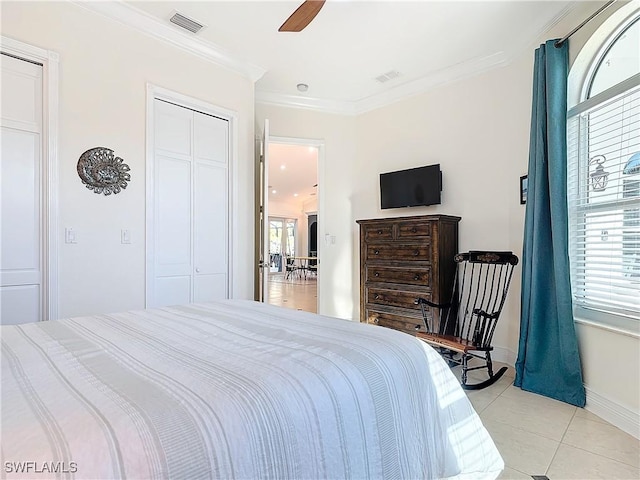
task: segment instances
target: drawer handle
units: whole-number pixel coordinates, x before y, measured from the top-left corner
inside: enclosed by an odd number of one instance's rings
[[[411,230],[412,233],[417,233],[417,228],[415,227],[414,226]]]
[[[379,322],[379,319],[376,317],[373,318],[373,323],[376,324],[380,323]]]
[[[415,324],[415,329],[416,331],[420,330],[420,326],[418,323],[416,326]]]
[[[379,275],[379,272],[375,272],[374,275],[375,277],[379,277],[380,273]]]
[[[379,255],[379,251],[377,248],[375,251],[374,249],[374,254],[377,255]]]
[[[378,235],[380,235],[384,232],[380,229],[378,229],[377,232]]]
[[[419,274],[415,274],[413,278],[416,281],[418,281],[420,278]]]
[[[419,256],[420,253],[419,250],[415,250],[414,252],[414,256]]]
[[[374,297],[375,300],[377,300],[381,297],[380,296],[379,294],[375,294]]]

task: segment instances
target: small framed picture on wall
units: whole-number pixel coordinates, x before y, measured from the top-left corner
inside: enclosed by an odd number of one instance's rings
[[[527,199],[528,183],[528,175],[525,175],[520,177],[520,204],[526,204]]]

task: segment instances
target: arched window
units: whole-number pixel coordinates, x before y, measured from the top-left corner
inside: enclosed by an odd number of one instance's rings
[[[574,64],[569,81],[569,97],[578,100],[568,111],[568,173],[569,243],[575,317],[603,323],[640,333],[640,14],[637,10],[615,26],[607,36],[594,34],[595,40],[587,43]],[[576,75],[573,69],[585,69],[583,75]],[[601,30],[613,27],[604,23]]]

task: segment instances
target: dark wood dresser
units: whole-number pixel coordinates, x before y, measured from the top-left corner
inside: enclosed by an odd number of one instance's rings
[[[357,221],[360,227],[360,321],[380,325],[413,334],[417,331],[424,331],[420,307],[413,303],[417,297],[423,297],[437,303],[449,302],[455,271],[454,255],[458,252],[458,225],[460,217],[441,215],[420,216],[362,220]]]

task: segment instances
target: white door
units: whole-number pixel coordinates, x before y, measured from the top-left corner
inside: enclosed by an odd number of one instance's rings
[[[262,141],[262,145],[260,198],[261,206],[260,228],[261,236],[261,243],[260,247],[261,257],[259,264],[261,283],[261,294],[259,300],[268,304],[269,296],[269,286],[270,254],[269,250],[270,246],[270,232],[268,212],[268,197],[269,191],[268,187],[269,177],[269,157],[268,153],[269,147],[269,120],[265,118]]]
[[[45,291],[43,269],[42,226],[42,173],[41,168],[42,144],[42,66],[2,54],[1,93],[1,110],[0,205],[1,259],[0,266],[0,324],[18,324],[43,320],[43,297]]]
[[[154,207],[153,272],[149,306],[158,306],[210,301],[228,297],[228,244],[229,222],[228,188],[229,124],[227,120],[154,99]]]

